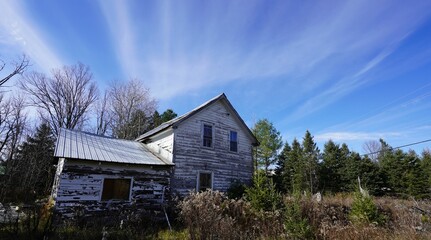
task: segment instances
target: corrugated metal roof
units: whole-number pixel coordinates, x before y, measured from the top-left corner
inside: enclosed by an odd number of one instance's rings
[[[173,165],[153,153],[142,143],[135,141],[119,139],[101,136],[85,132],[65,129],[61,129],[58,137],[54,156],[75,159],[91,160],[108,162],[136,164],[157,165]]]

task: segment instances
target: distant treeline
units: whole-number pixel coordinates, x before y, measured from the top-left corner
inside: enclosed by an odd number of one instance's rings
[[[274,177],[276,185],[281,192],[290,193],[297,191],[314,193],[318,191],[325,193],[351,192],[358,189],[359,180],[362,188],[366,188],[370,193],[377,196],[388,195],[403,197],[429,198],[431,194],[431,153],[429,149],[425,150],[419,155],[412,150],[406,152],[400,149],[395,150],[382,139],[374,143],[378,150],[368,155],[362,155],[349,149],[345,143],[337,144],[331,140],[325,143],[323,151],[318,150],[311,134],[307,131],[301,143],[295,139],[291,144],[285,143],[281,152],[278,156]]]

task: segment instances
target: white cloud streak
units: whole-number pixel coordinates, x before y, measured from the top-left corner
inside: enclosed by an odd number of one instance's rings
[[[318,141],[326,141],[330,140],[342,142],[345,141],[358,141],[377,140],[381,138],[384,139],[395,137],[399,137],[403,136],[403,133],[399,132],[326,132],[328,133],[319,134],[314,137]]]
[[[285,1],[276,2],[271,5],[257,1],[232,1],[226,2],[214,1],[196,2],[189,4],[173,1],[160,1],[147,5],[139,11],[135,11],[136,5],[121,1],[99,1],[115,43],[118,58],[126,75],[142,78],[147,82],[155,95],[162,100],[218,86],[227,86],[231,83],[240,81],[246,84],[271,78],[285,79],[290,92],[294,92],[297,101],[306,96],[315,96],[298,108],[295,116],[302,117],[328,105],[365,84],[363,76],[376,69],[396,48],[398,43],[408,36],[429,16],[428,4],[419,2],[394,5],[392,1],[364,2],[349,2],[341,1],[333,4],[319,3],[310,5],[289,3]],[[327,90],[320,94],[315,92],[323,86],[330,86]],[[311,107],[316,102],[323,103],[318,107]],[[334,83],[334,79],[340,79]]]
[[[53,50],[46,41],[44,36],[32,19],[27,14],[21,2],[17,1],[0,1],[0,7],[1,11],[0,18],[0,39],[2,39],[2,44],[7,47],[17,48],[30,57],[32,64],[38,66],[43,72],[50,72],[51,69],[61,67],[63,63],[58,55]]]
[[[128,6],[125,1],[108,1],[100,0],[99,4],[106,20],[113,40],[115,44],[117,57],[120,61],[121,67],[125,76],[132,78],[138,77],[140,72],[138,65],[139,59],[137,56],[137,42],[135,34],[136,29],[132,28],[133,24],[130,15]]]

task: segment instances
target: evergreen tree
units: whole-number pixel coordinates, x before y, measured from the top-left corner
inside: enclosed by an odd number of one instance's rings
[[[320,154],[320,152],[313,138],[308,130],[307,130],[303,139],[303,144],[302,142],[303,149],[304,169],[305,173],[305,177],[307,188],[310,193],[315,193],[313,192],[317,189],[318,173],[318,158]]]
[[[252,131],[260,143],[260,145],[256,148],[254,156],[256,156],[255,160],[257,165],[256,167],[263,166],[267,174],[268,173],[268,169],[270,165],[275,164],[277,159],[276,160],[278,150],[282,147],[282,141],[280,133],[273,125],[270,121],[266,119],[262,119],[257,122],[253,128]]]
[[[348,156],[344,165],[342,169],[342,173],[341,177],[343,184],[341,188],[341,191],[347,192],[351,192],[356,190],[358,186],[358,181],[357,183],[358,176],[361,177],[361,162],[362,160],[359,154],[355,152],[351,152]]]
[[[161,117],[162,123],[165,122],[166,122],[173,119],[177,117],[177,114],[171,109],[167,109],[166,111],[162,113]]]
[[[347,177],[347,172],[348,168],[349,160],[351,153],[348,147],[344,142],[341,146],[339,153],[339,163],[340,161],[339,173],[341,181],[339,186],[341,191],[343,192],[350,191],[350,178]]]
[[[151,124],[149,125],[151,125],[150,129],[147,130],[150,130],[159,126],[163,123],[163,122],[162,118],[158,112],[159,111],[155,111],[152,116]]]
[[[23,202],[33,201],[35,198],[44,197],[50,194],[53,180],[55,173],[55,169],[53,166],[53,159],[55,138],[51,129],[47,123],[43,123],[36,129],[36,133],[32,136],[28,136],[26,140],[22,144],[16,158],[12,160],[11,168],[7,169],[7,173],[10,177],[10,181],[8,184],[6,192],[8,191],[4,197],[11,201],[25,201]]]
[[[163,123],[168,121],[176,117],[177,115],[172,109],[168,109],[160,115],[158,111],[154,111],[154,112],[150,118],[150,119],[146,128],[144,132],[150,131],[151,130],[159,126]]]
[[[421,165],[420,159],[414,151],[410,151],[405,155],[404,162],[407,167],[407,171],[405,179],[406,179],[406,184],[405,189],[407,194],[414,197],[421,198],[426,196],[428,191],[428,180],[425,172]]]
[[[425,177],[427,180],[426,186],[428,194],[430,194],[431,192],[431,152],[429,149],[422,151],[421,162],[421,166],[424,172]]]
[[[323,159],[321,171],[321,175],[322,182],[321,186],[323,191],[333,193],[341,191],[341,181],[342,179],[340,174],[342,167],[340,156],[340,148],[338,144],[335,144],[331,139],[324,145]]]
[[[404,165],[406,161],[403,161],[405,154],[400,150],[393,151],[390,148],[382,151],[379,155],[379,160],[382,171],[386,178],[385,191],[390,194],[401,194],[405,192],[405,186],[407,166]]]
[[[281,152],[278,156],[277,166],[276,166],[274,179],[278,190],[283,193],[285,193],[291,191],[292,181],[292,167],[290,166],[290,162],[288,161],[291,148],[288,142],[286,142]]]
[[[382,190],[384,185],[384,177],[377,163],[367,156],[365,156],[360,160],[359,171],[358,175],[361,179],[361,182],[364,188],[365,188],[373,195],[381,195],[383,194]]]
[[[380,150],[377,156],[377,159],[379,163],[386,160],[385,159],[386,157],[390,157],[393,152],[393,150],[391,146],[382,139],[379,139],[380,146]]]
[[[302,146],[300,144],[295,138],[292,143],[292,148],[288,155],[288,160],[285,166],[285,171],[289,171],[291,174],[290,173],[291,179],[291,193],[295,194],[303,192],[305,190],[307,190],[305,182],[306,182],[305,173],[306,175],[305,168]]]

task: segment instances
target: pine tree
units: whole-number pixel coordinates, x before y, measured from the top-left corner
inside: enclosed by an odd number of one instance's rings
[[[361,177],[361,162],[362,160],[359,154],[355,152],[351,152],[348,157],[345,164],[344,165],[342,170],[343,174],[341,176],[343,184],[341,190],[347,192],[352,192],[356,190],[358,185],[357,178],[358,180],[358,176]]]
[[[421,165],[420,159],[414,151],[409,151],[405,156],[404,160],[405,164],[408,168],[407,167],[406,180],[406,184],[405,189],[407,194],[414,197],[421,198],[426,196],[428,191],[428,180],[425,172]]]
[[[373,195],[381,195],[383,194],[382,190],[384,186],[384,178],[382,172],[379,167],[377,163],[367,156],[365,156],[360,160],[359,171],[358,175],[361,179],[361,183],[362,183],[364,188],[365,188]]]
[[[291,175],[291,193],[295,194],[300,193],[307,189],[305,183],[306,182],[305,175],[306,174],[302,147],[299,142],[295,138],[292,143],[292,148],[288,155],[288,159],[287,163],[285,167],[286,171],[290,171],[291,172],[290,177]]]
[[[162,123],[165,122],[166,122],[173,119],[177,117],[177,114],[171,109],[167,109],[166,111],[162,113],[161,117]]]
[[[159,111],[155,111],[152,116],[151,119],[151,121],[149,129],[146,130],[150,130],[155,128],[159,126],[163,123],[163,121],[159,113],[157,112]]]
[[[32,201],[36,198],[48,196],[50,192],[55,172],[55,168],[53,166],[53,159],[55,138],[51,129],[47,123],[42,123],[36,130],[35,134],[32,136],[28,136],[25,142],[23,142],[17,155],[16,159],[13,160],[13,163],[16,167],[13,172],[8,172],[11,176],[11,181],[8,186],[11,191],[9,197],[13,196],[16,199],[9,199],[15,201]]]
[[[268,169],[270,165],[275,164],[277,159],[277,152],[282,146],[282,141],[280,133],[273,125],[269,120],[265,119],[258,121],[253,128],[252,131],[260,143],[260,145],[256,148],[254,156],[258,159],[255,160],[259,166],[263,166],[266,173],[268,173]]]
[[[342,168],[342,164],[340,162],[340,148],[338,144],[336,144],[330,139],[324,146],[324,151],[322,155],[323,159],[321,172],[322,178],[322,190],[328,192],[334,193],[342,191],[340,186],[342,178],[341,177],[340,172]]]
[[[431,152],[429,149],[422,151],[421,162],[421,166],[424,172],[425,177],[427,180],[426,187],[428,195],[431,195]]]
[[[385,187],[386,192],[390,194],[401,194],[405,192],[405,186],[407,166],[404,165],[405,163],[404,159],[405,155],[402,150],[398,150],[394,151],[389,149],[389,150],[382,151],[379,155],[379,160],[382,171],[386,178],[386,182]]]
[[[354,161],[350,161],[352,154],[349,149],[347,145],[343,142],[339,151],[339,159],[340,165],[338,174],[340,175],[340,179],[341,179],[339,187],[340,188],[339,190],[343,192],[346,192],[355,190],[351,188],[352,176],[348,176],[350,172],[355,170],[355,168],[351,166],[349,166],[350,163],[354,164],[355,162]]]
[[[317,189],[318,171],[318,158],[320,154],[320,152],[318,148],[316,143],[314,141],[313,137],[308,130],[307,130],[303,139],[303,144],[302,142],[303,150],[304,167],[307,190],[311,193],[315,193],[313,192]]]
[[[291,150],[291,148],[288,142],[286,142],[281,152],[278,156],[277,166],[276,166],[274,179],[278,190],[283,193],[289,192],[291,191],[292,181],[292,169],[290,165],[289,158],[289,154]]]

